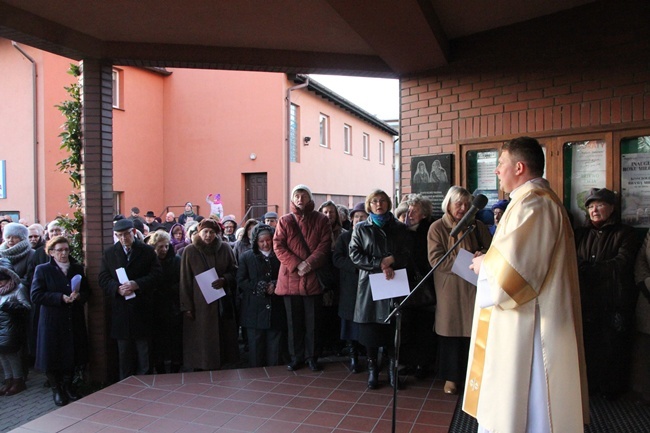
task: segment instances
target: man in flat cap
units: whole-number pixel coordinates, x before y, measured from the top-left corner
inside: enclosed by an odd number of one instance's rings
[[[119,240],[104,251],[99,276],[99,285],[112,300],[112,314],[111,337],[117,340],[119,363],[119,380],[134,374],[141,375],[149,371],[149,341],[151,332],[152,294],[162,279],[162,269],[153,248],[136,239],[133,222],[127,218],[116,221],[113,227],[114,236]],[[125,277],[117,274],[124,271]]]

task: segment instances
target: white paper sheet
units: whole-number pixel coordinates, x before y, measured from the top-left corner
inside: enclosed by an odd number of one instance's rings
[[[129,281],[129,279],[124,268],[121,267],[115,270],[120,284],[123,284]],[[134,298],[136,296],[135,292],[130,295],[123,297],[127,300]]]
[[[212,283],[219,278],[215,268],[212,268],[204,272],[195,276],[196,280],[205,299],[208,304],[213,302],[226,295],[225,290],[223,289],[215,289],[212,287]]]
[[[82,276],[78,274],[76,275],[74,275],[71,280],[71,288],[72,292],[79,292],[80,286],[82,280]]]
[[[368,275],[370,283],[372,296],[374,301],[397,297],[407,296],[410,292],[406,270],[406,269],[395,270],[395,275],[393,279],[387,281],[383,272]]]
[[[472,259],[474,258],[474,254],[466,250],[461,248],[458,253],[457,257],[452,267],[452,272],[459,276],[470,283],[476,286],[478,279],[478,275],[474,273],[474,271],[468,268],[472,263]]]

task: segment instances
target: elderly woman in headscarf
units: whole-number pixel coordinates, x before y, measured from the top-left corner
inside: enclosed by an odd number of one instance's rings
[[[473,315],[475,305],[476,287],[451,271],[454,262],[459,252],[456,247],[434,272],[434,282],[437,301],[435,315],[435,330],[438,337],[438,356],[439,362],[437,378],[445,380],[444,393],[457,394],[459,385],[464,381],[468,359]],[[470,208],[473,197],[466,189],[452,185],[442,203],[443,217],[430,226],[428,234],[428,257],[430,265],[434,267],[445,254],[468,229],[464,227],[455,237],[451,237],[451,232],[465,215]],[[476,229],[463,239],[459,246],[475,255],[485,253],[491,244],[491,236],[487,227],[478,220],[474,220]]]
[[[382,273],[387,280],[393,279],[397,270],[407,268],[410,264],[412,249],[412,242],[405,225],[397,220],[391,212],[392,204],[390,197],[383,190],[375,190],[366,197],[365,208],[369,216],[366,221],[358,224],[354,227],[349,249],[350,258],[359,269],[359,279],[354,316],[354,321],[359,324],[359,342],[366,347],[368,359],[368,389],[374,389],[378,387],[379,366],[377,362],[379,348],[384,347],[389,359],[389,368],[388,373],[391,386],[400,386],[394,371],[396,363],[394,341],[394,323],[388,324],[384,322],[393,309],[393,299],[373,300],[370,284],[370,275]]]
[[[614,398],[628,390],[635,307],[638,294],[634,278],[634,270],[636,255],[639,248],[639,240],[632,227],[620,223],[616,207],[616,195],[606,188],[592,188],[585,202],[587,216],[584,227],[576,228],[575,237],[580,283],[584,342],[588,385],[590,393],[601,393],[608,397]]]
[[[252,249],[243,253],[240,258],[237,276],[238,287],[242,294],[240,323],[247,333],[249,348],[249,367],[273,366],[278,365],[282,362],[281,356],[286,345],[286,313],[283,299],[275,294],[280,263],[273,250],[273,238],[274,230],[270,225],[260,224],[253,229],[252,238]]]
[[[85,365],[88,361],[88,347],[85,321],[84,306],[90,293],[83,266],[70,262],[70,244],[64,236],[55,236],[46,243],[46,249],[50,257],[50,262],[36,266],[31,291],[31,298],[34,304],[40,306],[36,351],[36,368],[45,372],[52,389],[54,403],[59,407],[81,398],[73,388],[72,381],[75,367]]]
[[[3,234],[4,241],[0,246],[0,258],[4,257],[8,259],[13,267],[13,271],[23,280],[28,270],[29,263],[34,253],[28,238],[29,233],[27,227],[18,223],[9,223],[4,227]]]
[[[198,370],[220,370],[225,364],[237,362],[239,353],[234,308],[234,298],[236,290],[236,278],[237,266],[232,250],[229,245],[222,240],[222,229],[220,223],[210,218],[206,218],[199,223],[198,233],[194,238],[192,245],[187,246],[183,253],[181,264],[180,297],[180,308],[184,315],[183,328],[183,352],[184,366]],[[226,295],[215,301],[208,303],[197,281],[196,276],[212,269],[216,271],[217,279],[212,282],[212,288],[225,290]]]

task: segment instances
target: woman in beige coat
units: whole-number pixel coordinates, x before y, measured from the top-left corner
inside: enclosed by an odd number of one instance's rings
[[[485,253],[490,246],[491,236],[487,227],[479,221],[475,220],[476,229],[463,240],[459,246],[440,265],[434,273],[434,282],[437,301],[434,329],[438,336],[439,367],[437,377],[445,380],[444,392],[452,395],[458,393],[457,384],[464,382],[468,356],[476,291],[476,287],[450,271],[458,253],[458,248],[462,248],[472,253]],[[473,197],[466,189],[452,185],[442,203],[443,217],[432,224],[428,233],[428,256],[431,267],[435,266],[442,257],[463,234],[464,230],[455,237],[451,237],[450,233],[470,208]]]

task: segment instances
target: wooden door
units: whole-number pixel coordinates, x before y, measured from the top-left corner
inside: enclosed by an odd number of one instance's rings
[[[246,174],[245,183],[245,198],[247,218],[260,218],[267,212],[267,173],[252,173]]]

